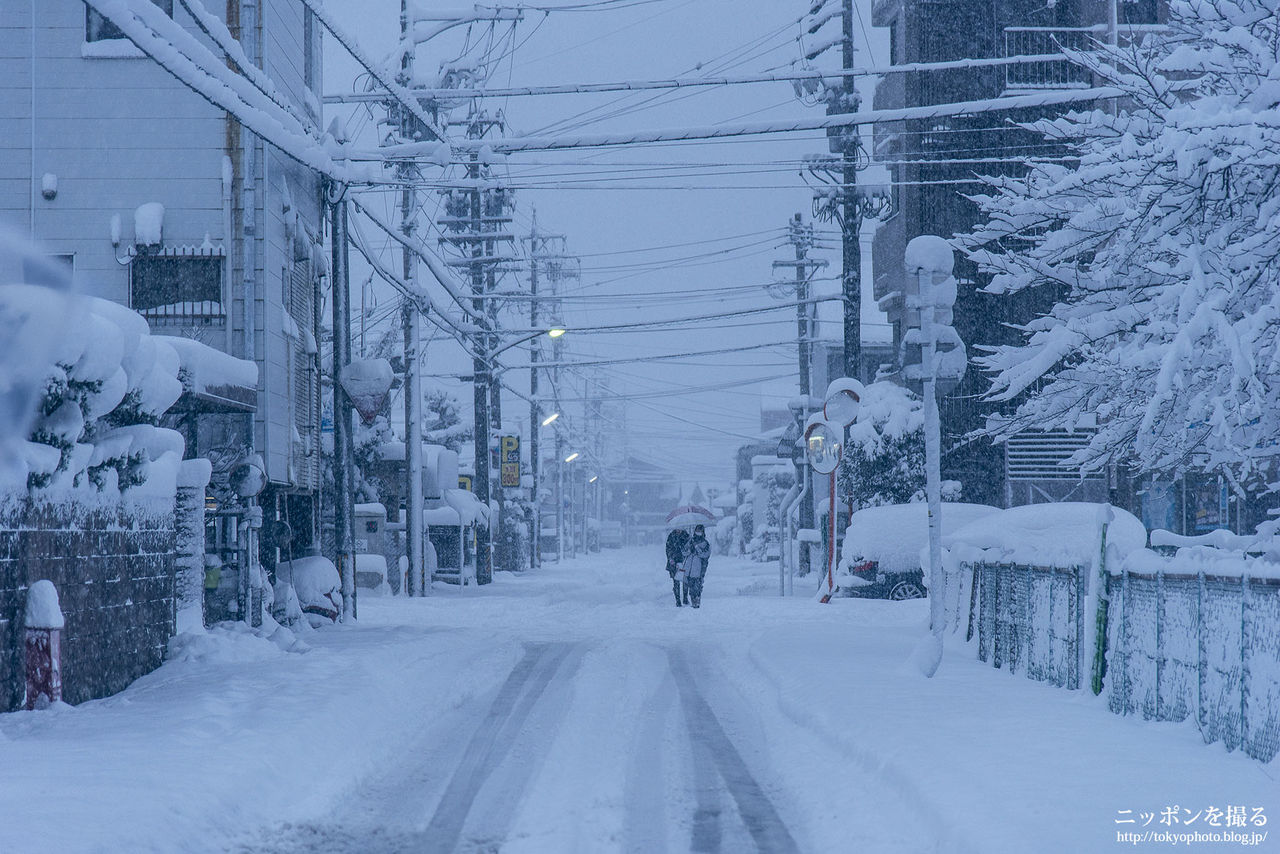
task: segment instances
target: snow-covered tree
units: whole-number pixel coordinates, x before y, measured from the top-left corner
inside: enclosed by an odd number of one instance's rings
[[[462,423],[460,405],[455,395],[443,390],[434,390],[426,392],[423,403],[424,417],[424,439],[429,442],[442,445],[456,452],[465,444],[470,442],[473,431],[471,427]]]
[[[1004,295],[1035,289],[1051,295],[1052,310],[1025,325],[1022,345],[995,348],[977,361],[993,373],[992,399],[1019,403],[1000,431],[1077,426],[1084,416],[1097,416],[1099,430],[1079,461],[1094,466],[1123,457],[1146,469],[1168,469],[1185,463],[1191,455],[1207,455],[1211,465],[1256,472],[1280,434],[1280,346],[1280,20],[1277,0],[1179,0],[1171,5],[1171,34],[1134,46],[1109,49],[1098,58],[1075,57],[1125,93],[1118,104],[1035,124],[1051,140],[1070,143],[1075,157],[1065,162],[1035,164],[1025,178],[991,179],[992,193],[978,198],[990,220],[961,240],[980,266],[995,275],[987,290]]]
[[[867,386],[863,393],[857,419],[849,429],[847,444],[839,472],[839,486],[842,499],[850,501],[855,509],[925,500],[925,457],[923,401],[909,390],[890,382],[882,381]],[[944,483],[944,500],[953,500],[958,497],[959,484],[953,480]]]

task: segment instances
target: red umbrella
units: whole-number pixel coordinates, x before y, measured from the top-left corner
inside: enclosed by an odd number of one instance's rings
[[[675,509],[667,515],[666,522],[669,527],[685,527],[694,525],[711,523],[716,521],[716,516],[712,511],[697,505],[685,505]]]

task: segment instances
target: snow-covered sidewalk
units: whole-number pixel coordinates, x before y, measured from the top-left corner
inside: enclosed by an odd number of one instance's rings
[[[1047,687],[983,666],[953,637],[938,676],[927,681],[904,665],[928,618],[925,602],[778,600],[774,568],[720,558],[713,561],[702,610],[675,609],[657,549],[605,552],[516,577],[502,574],[486,589],[439,587],[429,599],[362,599],[360,624],[309,634],[307,652],[285,652],[265,639],[225,630],[181,641],[173,660],[117,697],[77,707],[0,715],[0,851],[429,851],[433,840],[452,840],[456,850],[551,851],[773,850],[830,851],[1092,852],[1132,847],[1117,832],[1213,830],[1183,821],[1211,807],[1280,810],[1280,770],[1202,743],[1193,726],[1154,724],[1116,717],[1097,698]],[[1177,805],[1180,825],[1161,824],[1162,812]],[[1193,851],[1223,847],[1199,841]]]

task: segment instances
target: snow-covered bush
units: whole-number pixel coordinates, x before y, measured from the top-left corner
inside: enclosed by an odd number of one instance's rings
[[[782,500],[795,481],[794,471],[789,467],[778,467],[759,472],[754,477],[755,489],[764,494],[764,519],[754,520],[753,535],[747,546],[747,552],[753,560],[761,562],[771,559],[776,555],[781,536],[781,508]]]
[[[1114,112],[1105,107],[1033,124],[1050,140],[1071,146],[1072,160],[1034,164],[1027,177],[990,179],[992,193],[977,198],[989,220],[961,241],[983,269],[995,275],[987,289],[994,294],[1043,293],[1055,304],[1047,314],[1026,324],[1024,344],[995,348],[977,361],[994,375],[991,398],[1019,402],[1015,414],[995,429],[1006,435],[1028,426],[1072,427],[1096,414],[1099,427],[1089,446],[1072,461],[1095,467],[1126,456],[1143,469],[1173,469],[1195,454],[1207,455],[1210,467],[1230,466],[1246,474],[1256,473],[1280,434],[1280,192],[1280,96],[1276,76],[1280,23],[1276,0],[1178,0],[1171,4],[1171,34],[1134,47],[1111,49],[1101,59],[1077,58],[1126,94]]]
[[[78,489],[112,493],[137,487],[151,480],[156,492],[172,494],[184,448],[182,434],[156,426],[162,414],[182,395],[178,353],[164,341],[151,336],[147,322],[134,311],[104,299],[83,296],[72,303],[74,333],[56,338],[35,420],[24,448],[26,486],[31,489]],[[22,323],[28,314],[0,311],[7,319]],[[37,299],[39,290],[12,286]]]
[[[924,500],[925,482],[925,464],[923,402],[909,390],[890,382],[882,381],[867,386],[862,394],[857,419],[849,429],[846,448],[839,472],[840,496],[850,501],[856,509],[883,505],[911,503]],[[948,481],[943,483],[943,500],[954,500],[959,497],[960,483]]]

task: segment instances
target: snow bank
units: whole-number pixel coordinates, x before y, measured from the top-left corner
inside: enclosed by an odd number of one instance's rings
[[[944,547],[953,559],[965,561],[983,560],[994,563],[1016,563],[1061,567],[1090,566],[1097,556],[1099,545],[1099,511],[1109,505],[1080,502],[1061,502],[1013,507],[972,522],[944,537]],[[1110,507],[1113,517],[1108,532],[1109,551],[1120,558],[1145,547],[1147,535],[1142,523],[1129,512]]]
[[[39,629],[64,629],[64,618],[60,608],[57,590],[51,581],[44,578],[33,583],[28,590],[25,611],[24,624],[26,628]]]
[[[843,572],[867,560],[877,560],[882,571],[894,573],[910,572],[921,568],[920,550],[928,543],[928,506],[924,502],[866,508],[854,513],[846,530],[840,567]],[[961,503],[943,504],[941,516],[944,536],[979,520],[1000,512],[998,508],[985,505]]]

